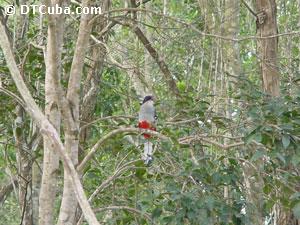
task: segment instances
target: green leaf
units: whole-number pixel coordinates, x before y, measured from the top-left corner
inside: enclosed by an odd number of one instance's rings
[[[180,81],[178,82],[177,83],[177,88],[178,88],[180,92],[184,92],[186,88],[186,83],[184,81]]]
[[[285,149],[289,146],[290,142],[290,136],[285,134],[284,136],[283,134],[282,141],[283,146]]]
[[[260,131],[260,130],[262,126],[259,126],[256,128],[245,137],[245,141],[247,145],[248,144],[253,140],[257,140],[256,141],[260,142],[262,138]]]
[[[143,179],[144,174],[146,173],[146,169],[142,168],[138,168],[135,173],[136,177],[140,178],[138,179]]]
[[[272,189],[272,186],[270,184],[266,184],[263,188],[263,192],[266,194],[267,194],[271,193]]]
[[[294,215],[297,219],[300,219],[300,202],[298,202],[293,208],[292,210]]]

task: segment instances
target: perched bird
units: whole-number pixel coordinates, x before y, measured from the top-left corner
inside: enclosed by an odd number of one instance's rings
[[[139,113],[138,122],[139,120],[138,126],[139,128],[152,130],[156,132],[156,123],[155,125],[156,119],[156,113],[154,105],[154,97],[152,96],[145,96],[145,97],[142,103]],[[152,161],[152,157],[153,143],[150,142],[151,135],[149,134],[144,133],[143,135],[145,140],[144,147],[144,152],[142,156],[142,158],[147,165]]]

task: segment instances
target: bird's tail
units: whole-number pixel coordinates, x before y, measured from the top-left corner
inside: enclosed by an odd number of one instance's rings
[[[152,157],[153,151],[153,145],[150,141],[146,141],[144,144],[144,153],[142,154],[142,158],[144,162],[146,165],[150,164],[153,159]]]

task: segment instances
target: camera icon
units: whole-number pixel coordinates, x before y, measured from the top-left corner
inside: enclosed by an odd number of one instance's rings
[[[6,15],[14,15],[15,13],[15,9],[14,5],[9,5],[4,7],[4,11]]]

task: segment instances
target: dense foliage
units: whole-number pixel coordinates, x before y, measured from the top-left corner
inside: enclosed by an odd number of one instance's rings
[[[146,167],[140,159],[142,147],[133,145],[132,140],[139,141],[142,136],[131,134],[118,134],[105,141],[85,170],[82,181],[88,197],[98,190],[91,203],[100,221],[106,224],[150,224],[150,219],[155,224],[255,224],[256,218],[261,217],[266,224],[272,224],[277,206],[300,220],[300,141],[299,36],[292,34],[279,37],[279,67],[281,84],[281,97],[272,97],[262,91],[261,77],[256,48],[256,20],[243,3],[237,3],[236,16],[226,14],[228,1],[207,1],[181,1],[169,0],[165,6],[161,1],[155,0],[147,3],[147,9],[138,13],[138,24],[150,39],[153,46],[167,64],[177,85],[180,96],[175,96],[169,88],[158,66],[130,28],[117,24],[108,33],[107,45],[109,49],[100,78],[100,86],[92,121],[82,122],[89,125],[89,137],[81,145],[80,160],[99,139],[113,130],[122,127],[136,127],[140,100],[130,69],[125,69],[130,65],[139,70],[142,77],[150,76],[154,95],[157,99],[156,104],[158,119],[157,131],[168,137],[168,142],[153,138],[155,146],[154,162]],[[26,84],[40,107],[44,108],[45,64],[42,51],[29,43],[34,42],[44,46],[47,33],[46,23],[39,25],[39,15],[29,14],[26,34],[14,36],[16,60],[22,67]],[[15,110],[16,102],[13,97],[0,92],[0,186],[4,186],[18,175],[14,136]],[[298,30],[300,17],[298,2],[277,0],[277,17],[279,33],[287,33]],[[75,43],[74,34],[78,26],[79,17],[67,18],[68,25],[64,35],[63,68],[62,84],[66,87]],[[17,197],[17,187],[0,202],[0,224],[19,224],[22,216]],[[11,78],[2,53],[0,53],[0,86],[18,96],[17,90]],[[238,22],[237,41],[223,40],[222,35],[233,17]],[[24,133],[28,143],[34,135],[32,121],[27,115],[24,124]],[[41,145],[37,151],[30,153],[39,174],[43,153]],[[237,48],[240,74],[235,74],[234,56],[225,53]],[[57,206],[58,212],[62,190],[63,166],[60,167]],[[124,7],[123,1],[112,1],[111,10]],[[18,21],[9,18],[8,27],[12,30]],[[84,72],[83,84],[90,64],[87,56]],[[124,17],[125,12],[111,13],[112,18]],[[91,41],[90,50],[95,45]]]

